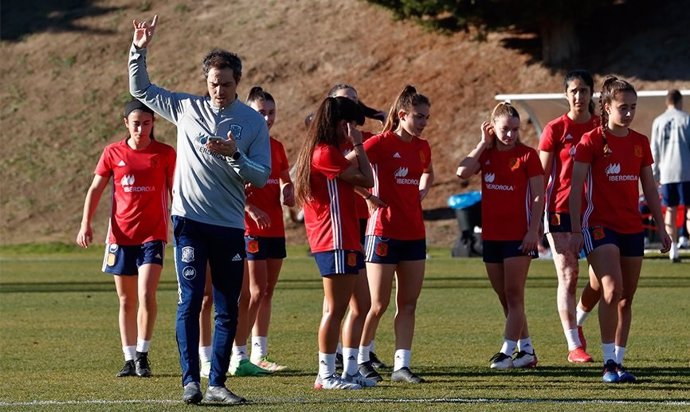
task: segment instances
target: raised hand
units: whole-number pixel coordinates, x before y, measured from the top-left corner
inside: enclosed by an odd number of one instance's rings
[[[492,147],[495,139],[495,135],[493,130],[493,126],[487,121],[484,121],[481,126],[482,136],[482,142],[484,142],[485,143],[487,147]]]
[[[346,130],[348,138],[351,141],[353,145],[356,144],[361,144],[363,138],[361,133],[356,127],[352,126],[350,122],[346,123]]]
[[[157,25],[157,15],[154,15],[152,22],[150,24],[146,21],[140,22],[136,20],[133,20],[134,33],[133,38],[133,44],[138,48],[146,48],[152,39]]]

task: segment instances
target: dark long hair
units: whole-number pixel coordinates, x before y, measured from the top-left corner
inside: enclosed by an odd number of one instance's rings
[[[341,134],[338,129],[340,121],[348,121],[363,122],[364,118],[361,108],[358,104],[345,97],[327,97],[320,105],[315,115],[305,140],[300,150],[296,163],[296,199],[298,204],[302,204],[311,198],[310,178],[312,158],[315,147],[319,144],[325,144],[338,147],[341,142]]]
[[[584,82],[590,89],[590,100],[588,108],[589,112],[593,115],[595,112],[595,104],[592,98],[594,91],[594,81],[592,76],[587,70],[581,69],[576,69],[568,72],[564,79],[564,88],[567,92],[568,85],[573,79],[578,79]]]

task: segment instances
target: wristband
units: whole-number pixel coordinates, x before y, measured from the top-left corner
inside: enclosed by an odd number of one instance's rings
[[[352,147],[363,146],[363,143],[357,143],[352,145],[354,146]]]
[[[369,195],[365,197],[365,200],[369,200],[373,195],[370,191],[368,194]]]

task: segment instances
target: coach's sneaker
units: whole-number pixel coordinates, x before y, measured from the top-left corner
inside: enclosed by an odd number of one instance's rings
[[[636,379],[636,377],[625,369],[622,365],[623,364],[618,364],[617,366],[618,382],[621,383],[635,383]]]
[[[125,363],[122,369],[116,375],[116,377],[136,376],[136,369],[135,364],[133,360],[127,360],[129,361],[125,361]]]
[[[200,367],[200,376],[203,378],[209,378],[210,373],[211,363],[210,361],[202,361]]]
[[[497,352],[490,360],[491,363],[489,368],[502,370],[514,368],[513,359],[509,356],[501,352]]]
[[[197,404],[201,402],[202,398],[202,394],[200,388],[199,382],[189,382],[184,386],[183,393],[183,401],[188,404]]]
[[[614,360],[608,360],[604,365],[602,380],[605,383],[619,383],[620,380],[618,372],[618,367]]]
[[[384,363],[382,362],[374,352],[370,352],[370,360],[372,364],[372,366],[376,368],[377,369],[386,369],[389,367]]]
[[[358,372],[353,375],[349,375],[345,371],[341,377],[343,381],[360,385],[363,388],[376,386],[377,382],[375,380],[366,378]]]
[[[242,359],[236,367],[231,364],[229,369],[229,373],[234,376],[263,376],[270,375],[272,371],[269,371],[251,363],[248,359]]]
[[[336,373],[326,378],[323,378],[319,375],[317,375],[314,385],[314,389],[328,389],[353,390],[362,389],[362,386],[356,383],[348,382],[344,380],[339,376]]]
[[[580,340],[582,350],[586,352],[587,347],[587,343],[583,332],[583,328],[582,326],[578,326],[577,328],[579,340]]]
[[[206,391],[204,398],[203,397],[204,402],[214,403],[231,404],[242,404],[247,402],[245,398],[238,396],[232,392],[224,386],[209,386]]]
[[[402,368],[392,372],[391,379],[392,382],[401,382],[414,383],[416,384],[425,382],[425,380],[412,372],[408,367],[402,367]]]
[[[536,368],[538,361],[535,350],[531,353],[524,351],[519,351],[513,359],[513,368]]]
[[[374,380],[375,382],[379,382],[383,380],[382,376],[379,374],[373,366],[371,360],[363,363],[359,364],[358,369],[360,374],[364,377],[368,379]]]
[[[279,364],[272,360],[266,356],[265,356],[257,361],[252,361],[252,363],[259,367],[264,369],[272,373],[273,372],[280,371],[286,369],[287,367]]]
[[[148,352],[136,352],[135,367],[135,371],[137,376],[142,377],[151,377],[151,370],[148,359]]]

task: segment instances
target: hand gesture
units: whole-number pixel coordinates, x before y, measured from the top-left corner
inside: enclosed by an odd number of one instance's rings
[[[295,205],[294,186],[291,182],[282,186],[282,204],[289,207],[293,207]]]
[[[538,243],[540,239],[537,232],[532,231],[528,231],[524,237],[522,242],[519,248],[523,253],[527,254],[537,250]]]
[[[383,208],[387,207],[387,204],[379,198],[377,196],[371,195],[370,197],[366,199],[368,208],[370,212],[370,214],[372,214],[377,211],[377,209]]]
[[[146,48],[152,39],[157,25],[157,15],[155,15],[150,25],[147,21],[139,22],[135,19],[133,22],[134,31],[133,40],[133,44],[138,48]]]
[[[362,143],[363,138],[361,132],[349,122],[347,123],[346,124],[346,131],[348,139],[352,142],[353,145],[357,145]]]
[[[493,144],[495,139],[495,135],[493,130],[493,126],[488,121],[484,121],[481,126],[481,130],[482,134],[481,140],[487,147],[491,147]]]
[[[93,233],[92,229],[90,225],[82,225],[79,231],[76,239],[76,243],[80,246],[87,249],[89,245],[92,241],[93,237]]]
[[[661,244],[661,248],[659,249],[661,253],[665,253],[669,252],[672,246],[672,240],[669,235],[665,232],[665,229],[658,232],[662,234],[660,236]]]
[[[236,142],[230,130],[227,134],[227,139],[218,141],[219,140],[209,140],[206,145],[209,150],[215,153],[225,156],[231,156],[237,151],[237,147]]]
[[[271,224],[271,220],[268,214],[262,210],[252,205],[246,205],[245,210],[252,220],[254,220],[259,228],[260,229],[267,229]]]

